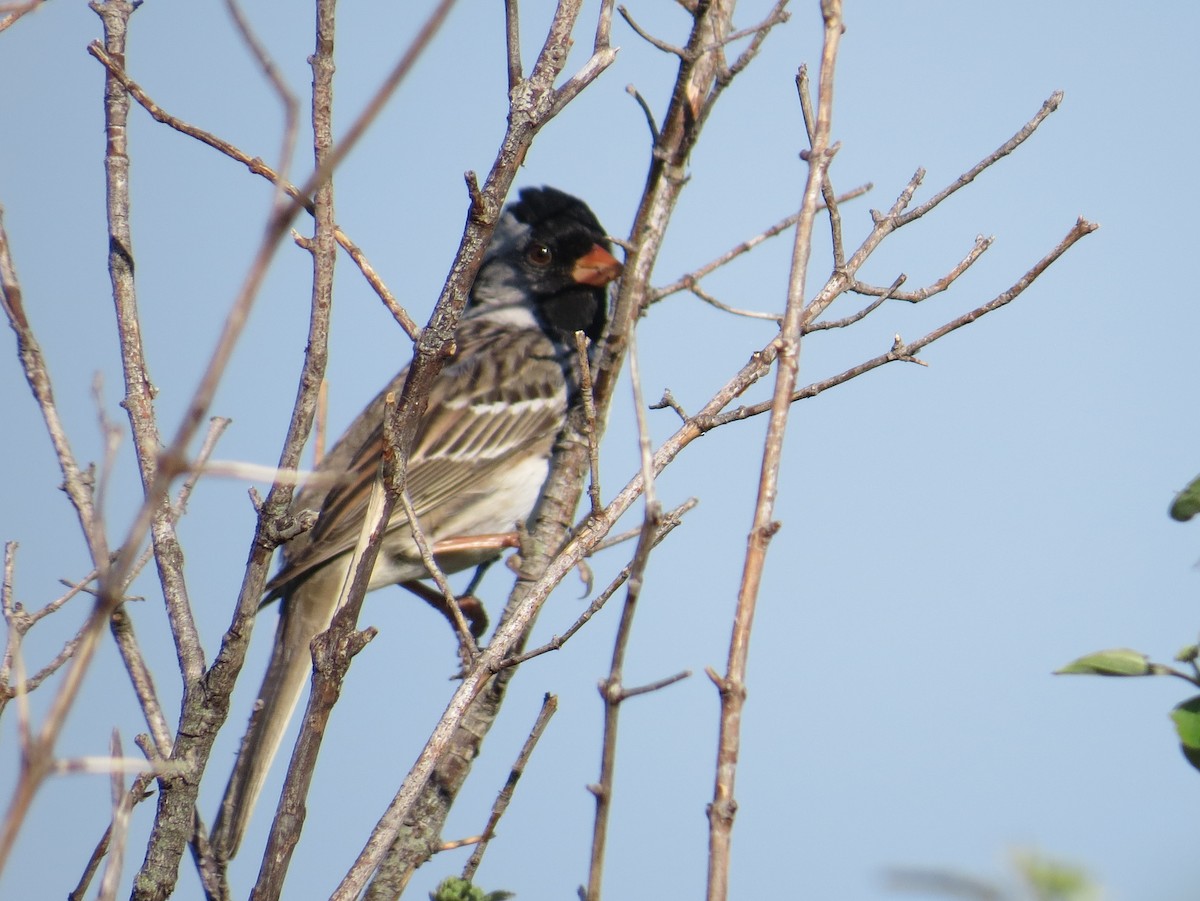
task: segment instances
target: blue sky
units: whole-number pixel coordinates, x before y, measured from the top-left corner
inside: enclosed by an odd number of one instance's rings
[[[1194,7],[1096,2],[912,3],[847,3],[832,133],[842,145],[830,173],[839,191],[870,181],[874,192],[842,210],[847,243],[855,246],[919,166],[926,198],[1009,137],[1059,88],[1065,102],[1027,144],[929,216],[888,240],[861,273],[878,285],[906,272],[910,289],[934,281],[986,233],[997,242],[953,290],[919,306],[891,305],[854,329],[814,335],[803,348],[801,383],[813,381],[925,332],[1003,291],[1084,215],[1101,225],[1012,305],[926,350],[928,368],[893,365],[794,408],[751,661],[735,835],[733,895],[884,900],[887,867],[938,867],[1003,880],[1013,849],[1031,848],[1086,867],[1114,899],[1195,897],[1194,812],[1200,780],[1177,752],[1167,710],[1189,694],[1182,682],[1051,678],[1051,670],[1090,649],[1128,644],[1164,660],[1195,637],[1200,534],[1166,518],[1170,497],[1200,470],[1200,425],[1191,410],[1200,310],[1177,266],[1191,258],[1196,118],[1188,93],[1197,80]],[[660,480],[659,496],[670,505],[695,494],[701,503],[653,559],[626,669],[630,685],[689,669],[700,675],[624,707],[606,888],[610,898],[701,896],[718,704],[703,667],[723,667],[765,420],[725,428],[696,443]],[[103,234],[101,67],[84,52],[100,22],[79,0],[54,0],[0,36],[0,198],[30,317],[42,340],[76,454],[89,461],[102,455],[91,384],[100,372],[106,415],[124,421]],[[501,15],[464,3],[337,178],[337,218],[419,320],[428,314],[454,253],[465,210],[462,171],[487,171],[504,125]],[[133,109],[130,130],[138,289],[161,423],[173,430],[255,246],[270,197],[264,182]],[[569,897],[585,878],[601,712],[594,685],[606,673],[617,611],[609,609],[564,650],[524,667],[445,834],[476,834],[546,691],[561,702],[478,878],[529,899]],[[393,588],[371,596],[363,618],[381,633],[356,663],[324,749],[287,897],[323,897],[339,880],[444,707],[455,662],[448,631],[438,616]],[[798,2],[751,68],[727,91],[702,140],[655,280],[667,283],[792,211],[804,187],[795,67],[820,58],[817,4]],[[128,67],[166,109],[269,160],[277,153],[281,113],[215,3],[148,3],[133,17]],[[626,234],[644,179],[648,142],[643,116],[624,88],[633,83],[660,113],[671,91],[672,62],[617,22],[618,62],[537,140],[518,184],[553,184],[586,198],[611,233]],[[11,341],[0,359],[6,440],[0,443],[0,539],[18,541],[17,597],[35,607],[90,567]],[[282,247],[212,411],[234,420],[216,456],[268,464],[277,454],[304,345],[309,263],[303,251]],[[656,306],[639,328],[646,396],[666,388],[695,410],[770,333],[679,296]],[[60,897],[72,887],[107,819],[108,780],[74,775],[44,788],[0,888],[6,897]],[[229,619],[253,523],[244,483],[202,482],[181,529],[193,602],[210,658]],[[339,265],[330,368],[330,428],[335,434],[409,357],[403,336],[344,257]],[[345,4],[338,27],[337,120],[344,128],[393,62],[418,18],[405,4]],[[105,647],[59,747],[64,756],[104,754],[114,726],[129,748],[143,724],[113,648]],[[791,250],[783,237],[711,279],[707,287],[735,307],[780,308]],[[284,16],[256,3],[247,12],[297,94],[310,83],[311,11]],[[169,709],[180,692],[157,586],[144,576],[133,617]],[[609,497],[637,467],[627,388],[612,416],[603,456],[602,490]],[[114,536],[125,530],[139,493],[127,441],[111,481],[107,514]],[[26,648],[30,668],[46,659],[85,613],[80,606],[35,629]],[[630,4],[639,23],[682,44],[686,18],[669,4]],[[201,805],[210,819],[242,726],[233,722],[218,745]],[[547,605],[534,640],[562,631],[584,606],[569,583]],[[269,817],[258,816],[231,874],[237,895],[249,891]],[[233,716],[247,716],[274,624],[266,612]],[[16,772],[15,709],[0,722],[0,798]],[[466,858],[455,851],[422,868],[409,896],[419,897]],[[137,867],[153,807],[136,812],[126,881]],[[810,294],[830,267],[825,232],[814,247]],[[526,4],[526,61],[542,42],[535,4]],[[617,549],[594,560],[599,585],[626,561]],[[495,610],[508,587],[498,570],[484,591]],[[201,897],[186,861],[177,898]],[[656,439],[671,433],[673,413],[651,416]],[[584,60],[592,29],[583,25],[571,65]],[[764,5],[744,3],[738,24],[756,22]],[[51,684],[33,698],[43,713]]]

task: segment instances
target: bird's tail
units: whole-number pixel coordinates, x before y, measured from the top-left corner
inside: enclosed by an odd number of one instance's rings
[[[235,856],[273,760],[279,748],[293,712],[312,670],[310,643],[314,637],[327,629],[332,619],[345,575],[345,566],[327,565],[311,575],[288,596],[284,597],[273,650],[248,729],[244,737],[212,831],[212,845],[218,858],[228,860]]]

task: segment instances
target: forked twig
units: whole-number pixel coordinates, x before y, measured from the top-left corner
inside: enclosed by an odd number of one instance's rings
[[[792,396],[793,402],[810,398],[845,383],[885,364],[898,361],[911,362],[916,353],[943,337],[1012,302],[1043,272],[1080,239],[1098,229],[1098,225],[1080,217],[1056,247],[1009,287],[991,300],[948,322],[911,343],[895,342],[889,351],[851,367],[840,373],[797,390]],[[767,412],[771,405],[767,402],[739,407],[705,420],[705,426],[713,428]]]

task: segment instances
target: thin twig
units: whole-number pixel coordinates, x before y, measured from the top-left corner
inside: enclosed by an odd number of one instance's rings
[[[750,36],[763,36],[776,25],[787,22],[791,16],[782,9],[787,5],[788,0],[777,0],[776,4],[763,20],[757,24],[734,32],[723,38],[722,45],[727,45]]]
[[[632,562],[621,570],[568,628],[561,635],[556,635],[540,647],[510,656],[501,662],[500,668],[514,667],[530,659],[562,648],[608,601],[626,581],[632,573]],[[681,523],[683,515],[698,504],[697,498],[691,498],[662,515],[654,540],[655,546]],[[641,534],[642,530],[640,526],[635,530],[612,537],[596,545],[595,551]]]
[[[408,522],[408,526],[422,561],[441,593],[447,609],[450,613],[460,645],[460,654],[467,665],[478,652],[478,646],[465,619],[462,610],[445,574],[437,562],[427,538],[421,526],[408,489],[404,487],[398,498]]]
[[[155,687],[152,673],[142,654],[127,610],[121,606],[111,616],[110,628],[134,689],[135,694],[150,729],[156,752],[162,759],[170,759],[173,743],[172,733],[164,715]]]
[[[985,237],[981,235],[976,238],[974,246],[963,259],[947,273],[928,286],[914,291],[903,292],[897,291],[888,294],[894,299],[907,302],[917,303],[945,290],[973,264],[994,242],[994,237]],[[856,280],[849,290],[854,293],[882,296],[892,289],[870,286]]]
[[[860,321],[884,304],[888,300],[895,297],[896,291],[906,281],[906,276],[902,272],[885,291],[874,301],[855,313],[838,320],[823,320],[809,324],[804,329],[804,334],[822,330],[847,327]]]
[[[633,31],[646,42],[665,53],[676,56],[680,59],[685,61],[689,59],[688,52],[684,49],[661,40],[652,35],[644,29],[634,20],[626,7],[622,5],[617,7],[619,13]]]
[[[495,829],[513,796],[517,785],[539,740],[557,709],[558,701],[557,696],[547,693],[534,724],[510,770],[509,776],[494,802],[490,816],[469,858],[462,871],[462,879],[472,882],[488,844],[495,834]]]
[[[665,388],[659,401],[649,407],[653,410],[670,408],[677,414],[681,421],[686,422],[689,418],[686,411],[673,395],[669,388]]]
[[[691,289],[692,285],[704,277],[727,264],[739,256],[746,253],[765,241],[785,231],[795,225],[799,219],[799,213],[793,213],[763,231],[757,235],[742,242],[712,261],[680,277],[671,283],[653,291],[651,302],[656,302],[672,294]],[[839,203],[854,199],[865,194],[874,188],[871,183],[867,183],[837,197]]]
[[[620,700],[625,700],[642,695],[655,692],[690,677],[693,673],[689,670],[684,670],[669,676],[665,677],[643,685],[630,688],[623,688],[620,695]]]
[[[1044,102],[1040,111],[1007,141],[990,154],[968,170],[952,183],[921,205],[898,217],[897,226],[901,226],[924,215],[954,193],[969,184],[981,173],[1003,157],[1011,153],[1036,131],[1043,121],[1059,108],[1064,95],[1062,90],[1057,90]]]
[[[657,143],[659,139],[659,130],[653,112],[648,103],[632,83],[626,86],[626,92],[632,96],[638,104],[642,111],[646,119],[651,138],[651,144],[653,145]]]
[[[190,473],[181,486],[173,506],[171,515],[176,523],[185,515],[190,496],[201,475],[206,472],[209,459],[219,439],[232,420],[225,417],[212,417],[209,429],[195,459],[189,467]],[[139,575],[153,555],[153,546],[148,546],[143,551],[131,570],[130,579],[131,583]]]
[[[731,314],[748,318],[771,321],[778,323],[783,319],[780,314],[736,308],[720,301],[699,287],[697,283],[691,283],[687,290],[702,301],[718,309]]]

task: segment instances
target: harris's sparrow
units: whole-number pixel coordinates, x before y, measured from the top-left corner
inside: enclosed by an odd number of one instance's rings
[[[422,530],[444,572],[456,572],[496,557],[496,545],[458,540],[508,533],[531,515],[545,481],[552,449],[579,383],[574,334],[579,329],[595,341],[607,322],[607,286],[621,271],[597,218],[581,200],[550,187],[523,190],[498,222],[455,336],[456,350],[434,382],[407,468],[407,487]],[[243,742],[213,830],[213,846],[225,860],[235,855],[253,807],[311,669],[310,641],[329,626],[348,570],[382,452],[384,395],[401,390],[404,370],[362,412],[319,465],[318,472],[338,478],[299,491],[293,509],[319,509],[316,526],[283,546],[283,567],[268,586],[269,595],[283,598],[272,656],[258,697],[261,708]],[[394,511],[369,583],[369,591],[396,583],[417,587],[429,574],[421,560],[404,512]]]

